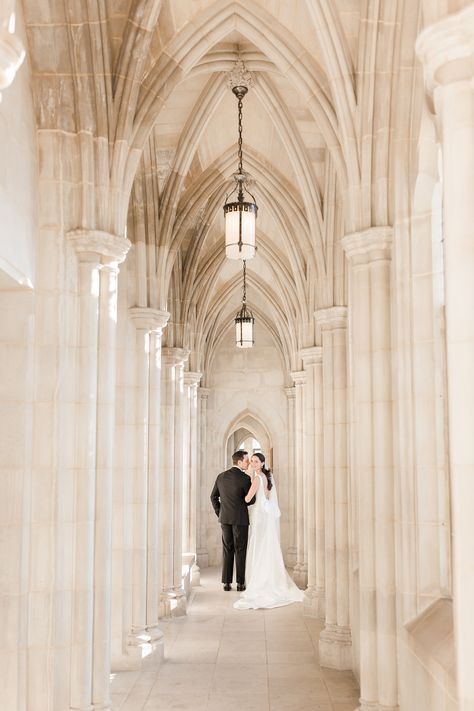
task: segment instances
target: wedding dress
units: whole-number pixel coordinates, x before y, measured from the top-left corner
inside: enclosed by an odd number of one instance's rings
[[[304,592],[297,587],[287,572],[284,563],[280,545],[280,532],[279,519],[281,514],[278,504],[276,488],[274,483],[267,500],[264,484],[260,475],[260,480],[256,495],[256,502],[250,509],[250,534],[246,562],[246,577],[247,585],[246,589],[241,595],[239,600],[234,603],[234,608],[243,609],[273,608],[286,605],[303,600]]]

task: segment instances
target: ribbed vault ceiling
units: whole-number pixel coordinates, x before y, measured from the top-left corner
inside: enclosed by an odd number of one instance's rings
[[[136,141],[148,131],[143,157],[135,182],[129,220],[129,236],[134,240],[134,201],[153,216],[155,236],[147,239],[158,243],[157,271],[158,305],[172,312],[168,337],[170,344],[191,346],[198,355],[194,366],[205,369],[241,302],[241,264],[224,259],[223,203],[232,185],[232,173],[236,170],[237,102],[227,84],[227,75],[240,55],[253,75],[256,84],[244,100],[244,167],[251,175],[259,210],[257,225],[258,256],[248,264],[250,305],[258,318],[259,326],[269,329],[289,371],[300,346],[311,344],[313,337],[313,312],[319,295],[327,289],[334,231],[334,212],[337,164],[342,165],[338,128],[330,97],[330,82],[325,75],[319,35],[322,29],[316,26],[305,2],[216,2],[200,0],[166,0],[162,5],[154,35],[149,73],[142,85],[141,120]],[[342,0],[332,4],[338,30],[344,34],[343,51],[350,57],[355,56],[360,2]],[[129,10],[122,2],[122,14],[115,19],[116,47]]]
[[[397,97],[409,95],[415,70],[413,49],[422,13],[437,14],[444,3],[375,0],[50,0],[23,0],[39,130],[62,132],[65,157],[79,151],[84,160],[65,164],[72,196],[64,211],[64,230],[94,230],[130,238],[136,247],[129,263],[137,269],[135,304],[171,311],[166,337],[169,345],[190,347],[192,369],[203,370],[239,305],[241,289],[240,265],[224,261],[222,208],[237,164],[237,103],[227,84],[227,75],[240,55],[254,76],[255,85],[244,101],[244,167],[251,175],[258,206],[258,257],[249,264],[249,301],[291,369],[300,368],[299,349],[319,343],[314,327],[313,310],[347,303],[344,255],[339,242],[342,235],[394,223],[395,153],[410,134],[410,111]]]

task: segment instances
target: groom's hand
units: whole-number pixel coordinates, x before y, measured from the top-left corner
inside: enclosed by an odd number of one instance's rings
[[[221,504],[220,501],[220,496],[218,488],[216,483],[213,488],[210,498],[213,507],[217,516],[218,517],[219,517]]]

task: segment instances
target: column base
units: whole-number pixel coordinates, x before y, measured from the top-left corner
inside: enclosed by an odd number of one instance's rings
[[[147,632],[150,638],[149,644],[144,651],[145,652],[142,658],[142,670],[150,671],[153,670],[157,670],[164,660],[164,644],[165,636],[157,624],[147,626]]]
[[[377,702],[369,702],[360,700],[360,706],[354,711],[399,711],[400,708],[399,705],[393,706],[392,705],[388,706],[381,704]]]
[[[198,549],[197,554],[197,563],[201,569],[209,567],[209,555],[207,550],[205,549]]]
[[[141,669],[142,659],[142,652],[141,647],[136,644],[127,643],[125,652],[120,655],[114,655],[111,660],[111,672],[136,671]]]
[[[192,587],[195,587],[200,586],[200,569],[197,563],[197,561],[195,561],[191,571],[191,583]]]
[[[172,608],[171,615],[172,617],[176,617],[185,616],[187,613],[187,594],[183,588],[175,589],[175,597],[176,605]]]
[[[140,670],[144,659],[152,655],[154,660],[155,664],[159,665],[164,657],[164,635],[157,625],[156,625],[133,631],[128,635],[127,640],[126,652],[120,656],[116,656],[112,659],[111,668],[112,672],[125,671]]]
[[[297,563],[297,551],[296,547],[292,546],[289,546],[286,552],[286,556],[285,556],[287,568],[294,569]]]
[[[336,625],[327,625],[321,633],[319,641],[319,649],[320,665],[327,668],[339,670],[351,670],[353,667],[352,646],[351,631],[349,627],[344,627]]]
[[[293,570],[293,579],[296,585],[302,590],[306,589],[307,585],[307,570],[302,563],[297,563]]]
[[[195,554],[183,554],[182,563],[182,574],[180,584],[175,589],[178,593],[182,590],[188,599],[192,591],[193,583],[193,570],[196,563],[196,558]]]
[[[305,590],[305,597],[303,603],[303,614],[306,616],[324,620],[325,618],[325,600],[324,591],[321,591],[313,586]]]
[[[187,605],[187,599],[185,591],[181,588],[177,589],[173,588],[163,592],[160,600],[159,613],[159,618],[163,618],[178,617],[186,615]]]

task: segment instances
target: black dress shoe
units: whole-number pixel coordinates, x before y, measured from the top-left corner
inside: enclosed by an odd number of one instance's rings
[[[224,591],[231,591],[232,589],[232,588],[231,584],[227,583],[226,582],[223,586]]]
[[[237,584],[237,591],[240,592],[247,590],[245,584]]]

